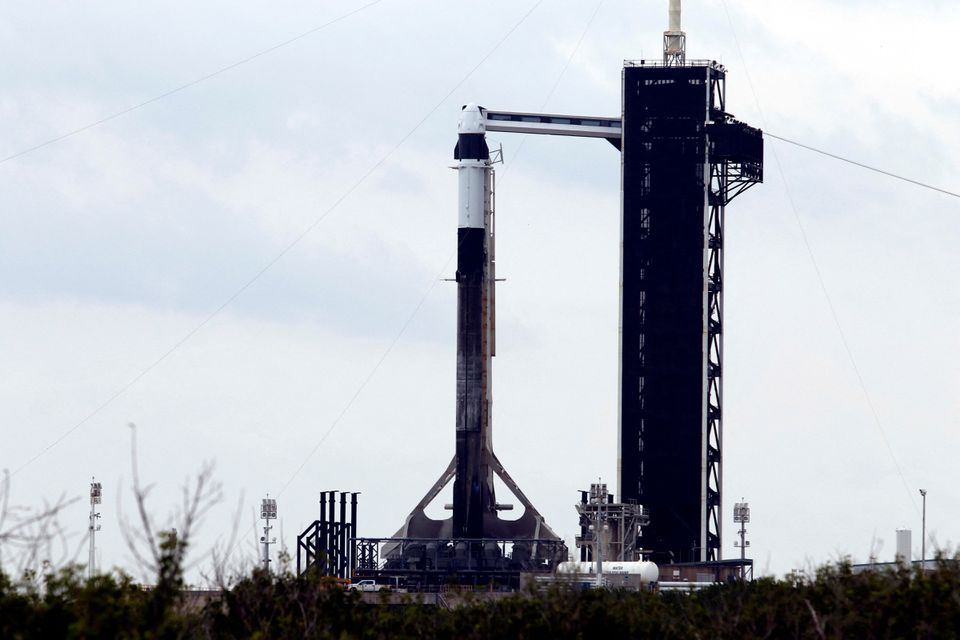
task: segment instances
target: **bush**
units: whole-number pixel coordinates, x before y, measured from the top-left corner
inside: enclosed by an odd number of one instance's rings
[[[496,600],[466,597],[462,605],[448,609],[418,603],[415,595],[407,595],[408,605],[365,604],[357,593],[345,592],[330,579],[310,574],[299,578],[291,575],[271,576],[258,569],[229,588],[214,592],[201,605],[184,601],[175,539],[167,539],[158,585],[145,592],[124,575],[82,579],[77,566],[64,569],[37,582],[30,574],[16,581],[0,573],[0,638],[58,637],[163,638],[575,638],[596,637],[673,638],[956,638],[960,629],[960,558],[939,559],[937,571],[923,572],[906,568],[854,574],[847,564],[825,566],[812,574],[790,581],[765,578],[753,582],[718,585],[696,593],[666,593],[601,590],[575,591],[563,588],[515,594]]]

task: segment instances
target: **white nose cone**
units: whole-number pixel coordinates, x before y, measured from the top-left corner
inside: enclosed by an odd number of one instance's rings
[[[470,103],[462,107],[458,130],[458,134],[481,134],[485,133],[485,117],[480,107],[474,103]]]

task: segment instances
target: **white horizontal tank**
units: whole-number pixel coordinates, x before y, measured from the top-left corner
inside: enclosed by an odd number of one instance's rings
[[[603,563],[603,575],[638,575],[642,584],[647,584],[658,581],[659,575],[659,569],[655,563],[647,561],[639,561],[623,562],[609,561]],[[587,562],[567,561],[559,564],[557,569],[558,573],[568,575],[579,575],[592,576],[596,575],[596,562]]]

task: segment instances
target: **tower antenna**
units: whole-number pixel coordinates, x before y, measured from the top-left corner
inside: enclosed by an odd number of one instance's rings
[[[663,43],[664,50],[663,57],[664,64],[667,66],[683,66],[685,63],[685,34],[682,30],[681,25],[681,0],[669,0],[668,19],[669,17],[668,30],[664,32]]]

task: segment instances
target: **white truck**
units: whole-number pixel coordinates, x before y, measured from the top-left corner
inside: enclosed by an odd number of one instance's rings
[[[348,585],[348,589],[352,591],[369,592],[375,592],[388,589],[390,588],[385,585],[379,585],[373,580],[362,580]]]

